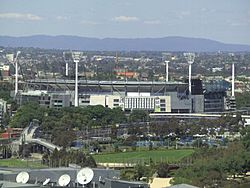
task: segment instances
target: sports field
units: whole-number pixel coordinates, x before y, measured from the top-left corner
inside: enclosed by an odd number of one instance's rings
[[[28,161],[20,159],[0,159],[0,167],[7,167],[24,168],[39,168],[44,167],[41,163],[40,161]]]
[[[150,160],[154,162],[167,162],[172,163],[180,161],[183,158],[190,155],[195,151],[191,149],[184,149],[182,150],[153,150],[149,151],[143,150],[145,151],[125,152],[115,153],[105,154],[101,154],[95,155],[93,156],[97,163],[128,163],[149,162]]]

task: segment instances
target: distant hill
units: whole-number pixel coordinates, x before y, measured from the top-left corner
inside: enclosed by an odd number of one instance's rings
[[[103,38],[105,39],[92,38],[73,36],[55,36],[37,35],[33,35],[35,36],[18,37],[0,36],[0,46],[19,47],[35,47],[49,49],[67,49],[78,50],[101,51],[186,51],[203,52],[226,51],[250,51],[250,45],[230,44],[222,43],[217,41],[206,39],[198,38],[176,37],[152,38],[135,38],[131,39],[115,38]]]

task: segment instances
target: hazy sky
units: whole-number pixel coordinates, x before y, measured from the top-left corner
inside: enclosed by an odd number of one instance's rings
[[[73,35],[103,38],[108,37],[125,38],[179,36],[196,37],[207,38],[229,43],[233,43],[250,44],[250,0],[0,0],[0,35],[21,36],[40,34],[55,35]]]

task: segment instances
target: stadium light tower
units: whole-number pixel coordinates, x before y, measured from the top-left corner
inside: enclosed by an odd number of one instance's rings
[[[75,64],[75,104],[74,102],[76,108],[77,107],[78,107],[79,102],[78,99],[78,64],[82,57],[82,52],[72,52],[72,57]]]
[[[166,66],[166,78],[165,79],[167,83],[169,80],[169,74],[168,69],[168,65],[170,61],[169,60],[165,60]]]
[[[165,63],[165,71],[166,74],[165,77],[166,75],[165,80],[167,83],[169,80],[169,63],[170,61],[175,59],[174,56],[171,56],[171,53],[162,53],[163,59]]]
[[[232,53],[228,54],[231,56],[232,62],[232,84],[231,82],[232,86],[232,91],[231,95],[233,99],[235,96],[235,67],[234,63],[235,65],[234,59],[235,61],[234,54]]]
[[[175,60],[175,56],[171,56],[170,60],[171,59],[171,61],[169,60],[165,60],[166,66],[166,79],[165,77],[166,82],[169,82],[169,62],[175,61],[173,60]]]
[[[16,64],[15,65],[15,90],[14,92],[15,98],[18,92],[18,57],[21,52],[22,51],[17,51],[16,55],[14,58],[14,54],[7,54],[6,57],[10,63]]]
[[[69,70],[69,61],[73,59],[71,59],[72,55],[71,52],[63,52],[63,56],[65,63],[65,76],[68,77],[69,73],[68,74]]]
[[[191,95],[191,74],[192,64],[194,63],[195,55],[194,53],[184,53],[184,55],[189,65],[189,95]]]
[[[15,59],[14,58],[15,64],[15,98],[18,92],[18,57],[21,52],[22,51],[17,51]]]

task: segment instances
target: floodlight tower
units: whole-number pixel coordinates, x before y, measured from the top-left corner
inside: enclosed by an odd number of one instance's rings
[[[65,63],[65,76],[68,77],[68,64],[67,53],[65,52],[63,52],[63,56]]]
[[[232,92],[231,95],[233,99],[235,96],[235,67],[234,62],[235,64],[234,59],[234,54],[232,53],[228,54],[231,56],[232,62],[232,84],[231,82],[232,86]]]
[[[168,66],[168,65],[170,61],[169,60],[165,60],[166,66],[166,76],[165,81],[168,82],[169,80]]]
[[[15,67],[15,98],[18,92],[18,60],[17,62],[18,58],[18,57],[21,52],[19,51],[17,51],[16,56],[14,59]]]
[[[171,59],[171,61],[169,60],[165,60],[166,66],[166,76],[165,81],[168,82],[169,82],[169,62],[173,61],[174,59],[175,61],[175,57],[173,56],[169,59]]]
[[[191,95],[191,74],[192,64],[194,63],[195,55],[194,53],[184,53],[184,55],[189,65],[189,95]]]
[[[168,72],[169,68],[169,63],[171,58],[171,54],[169,53],[164,53],[166,52],[162,53],[164,62],[165,62],[165,71],[166,75],[165,73],[166,78],[165,76],[165,81],[168,82],[169,80],[169,70]]]
[[[78,64],[81,59],[82,55],[82,52],[72,52],[72,57],[75,64],[75,103],[74,103],[76,108],[77,106],[78,108],[78,102],[79,104],[78,97]]]

